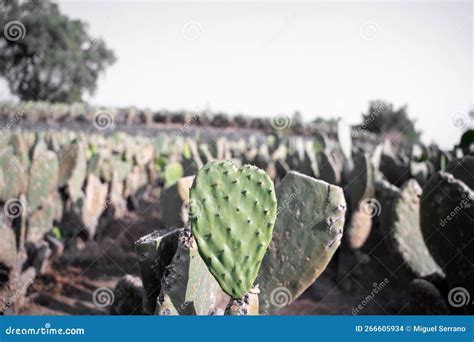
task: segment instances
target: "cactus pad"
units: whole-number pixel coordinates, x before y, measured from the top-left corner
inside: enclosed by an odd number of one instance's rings
[[[276,198],[273,183],[265,172],[254,166],[246,165],[238,169],[229,161],[217,161],[208,164],[198,172],[191,190],[190,219],[193,234],[196,239],[200,254],[210,270],[224,291],[235,299],[240,299],[250,290],[257,276],[263,258],[271,239],[276,216]]]
[[[420,209],[420,225],[426,244],[434,259],[442,268],[446,275],[448,286],[462,286],[472,293],[474,289],[474,250],[472,246],[474,235],[472,220],[474,216],[474,207],[472,203],[474,192],[463,182],[455,178],[451,174],[443,172],[435,173],[423,188]]]
[[[179,234],[179,240],[176,252],[171,262],[166,268],[165,274],[161,280],[161,288],[157,303],[156,314],[161,316],[166,315],[211,315],[215,313],[219,310],[219,299],[223,293],[215,278],[211,275],[202,259],[199,255],[197,246],[191,233],[188,229],[184,229]]]
[[[262,266],[257,282],[260,288],[259,300],[261,313],[273,314],[284,306],[289,304],[304,292],[320,275],[325,269],[339,245],[343,232],[346,208],[346,203],[342,188],[327,183],[301,174],[291,170],[276,188],[278,199],[278,215],[272,241],[263,261]]]
[[[412,273],[418,277],[425,277],[434,274],[444,275],[443,273],[430,254],[423,238],[419,222],[420,220],[419,214],[420,202],[420,198],[422,191],[416,180],[412,179],[405,183],[400,192],[394,199],[392,213],[393,220],[391,223],[392,228],[389,236],[387,240],[391,245],[393,251],[399,262],[409,269]]]

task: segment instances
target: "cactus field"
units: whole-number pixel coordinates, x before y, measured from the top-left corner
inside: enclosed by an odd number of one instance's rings
[[[42,102],[0,103],[0,216],[0,315],[316,315],[327,314],[368,315],[473,314],[474,286],[474,143],[472,130],[467,130],[457,144],[450,149],[396,140],[337,120],[300,123],[288,117],[260,118],[213,113],[171,112],[126,108],[104,109],[82,104],[61,105]]]

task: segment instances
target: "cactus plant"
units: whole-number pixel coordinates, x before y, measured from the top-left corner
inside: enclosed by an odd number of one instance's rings
[[[319,178],[322,180],[331,184],[339,184],[341,180],[341,171],[333,157],[329,152],[330,151],[319,151],[316,156],[317,158],[317,163],[319,171]]]
[[[227,306],[225,313],[226,316],[245,316],[250,315],[250,316],[259,314],[259,300],[258,295],[260,292],[258,286],[253,287],[242,299],[235,299],[231,300]]]
[[[13,148],[14,155],[16,156],[25,170],[28,170],[30,164],[28,144],[26,140],[26,137],[19,132],[15,132],[12,136],[10,142],[10,144]]]
[[[410,282],[407,292],[404,297],[405,305],[402,309],[401,313],[405,315],[418,315],[422,314],[427,315],[446,315],[450,314],[447,304],[439,290],[430,282],[424,279],[420,279],[416,278]]]
[[[427,248],[420,229],[420,217],[419,213],[420,209],[420,198],[422,191],[416,180],[412,179],[405,183],[400,192],[395,197],[392,206],[392,220],[390,225],[392,228],[389,233],[387,241],[391,244],[390,249],[395,257],[397,266],[402,265],[418,278],[430,276],[437,274],[443,276],[443,272],[433,259]]]
[[[33,210],[37,209],[40,204],[42,199],[52,193],[57,189],[58,179],[58,172],[59,168],[58,159],[55,153],[51,151],[35,151],[35,155],[31,164],[29,182],[27,192],[27,201],[29,210],[33,211]]]
[[[472,203],[474,196],[474,191],[461,181],[455,178],[450,173],[439,172],[432,176],[423,189],[420,214],[421,229],[427,245],[433,257],[446,274],[447,281],[450,286],[462,286],[472,293],[474,284],[474,269],[472,261],[474,260],[474,249],[468,245],[474,240],[474,231],[472,227],[472,219],[474,215],[474,207]]]
[[[219,299],[222,295],[222,291],[216,280],[208,270],[206,265],[200,256],[194,239],[188,228],[180,232],[178,247],[172,261],[166,268],[166,273],[161,282],[161,289],[157,304],[156,315],[208,315],[215,314],[218,309]]]
[[[0,232],[1,236],[0,243],[0,266],[7,267],[7,271],[0,268],[0,276],[2,277],[9,278],[9,274],[5,275],[2,272],[14,270],[17,265],[17,254],[16,239],[14,231],[5,223],[2,222],[0,226]]]
[[[173,163],[171,163],[166,165],[163,176],[165,183],[165,187],[169,187],[176,183],[179,179],[183,177],[184,173],[184,169],[181,163],[177,162]]]
[[[366,153],[359,153],[354,154],[354,165],[352,173],[344,190],[349,203],[355,208],[357,207],[361,200],[369,198],[373,196],[375,191],[374,183],[375,179],[375,174],[373,165],[369,155]]]
[[[161,193],[160,200],[160,205],[161,219],[166,228],[177,227],[182,227],[186,226],[188,222],[189,206],[189,191],[193,183],[194,176],[188,176],[180,179],[173,185]]]
[[[287,297],[284,304],[288,304],[302,294],[319,276],[325,269],[339,245],[343,230],[346,206],[343,192],[341,188],[312,178],[291,170],[276,188],[278,200],[278,213],[272,241],[268,251],[263,260],[261,270],[256,282],[260,288],[260,313],[273,313],[283,306],[277,299],[279,290],[283,290]]]
[[[451,173],[455,178],[460,180],[464,182],[468,186],[472,189],[474,189],[474,156],[468,155],[460,160],[454,159],[449,162],[446,167],[446,172]]]
[[[65,147],[60,154],[59,159],[59,165],[58,182],[60,187],[67,186],[68,193],[72,198],[76,199],[80,196],[82,187],[86,177],[87,165],[84,145],[76,141]]]
[[[257,276],[263,258],[271,239],[276,216],[276,198],[273,184],[266,173],[254,166],[246,165],[238,169],[229,161],[217,161],[208,164],[198,172],[191,190],[191,204],[190,220],[193,234],[196,239],[200,254],[211,272],[225,292],[235,299],[241,299],[251,288]]]
[[[178,235],[182,229],[178,228],[162,231],[156,231],[141,238],[135,242],[135,249],[137,254],[141,277],[145,292],[144,309],[148,312],[153,313],[156,308],[157,298],[161,290],[161,281],[165,272],[165,268],[171,263],[172,259],[176,252],[178,241]]]
[[[18,198],[21,194],[25,192],[27,186],[28,180],[28,175],[25,169],[22,165],[18,158],[14,155],[11,147],[8,147],[0,151],[0,164],[2,168],[3,174],[3,180],[4,186],[1,200],[6,201],[13,198]]]
[[[392,227],[390,222],[394,222],[392,209],[392,205],[394,201],[397,197],[400,192],[400,189],[389,182],[385,180],[380,180],[375,183],[376,196],[376,200],[380,203],[380,210],[379,214],[376,218],[379,224],[380,228],[381,234],[384,238],[390,234]]]

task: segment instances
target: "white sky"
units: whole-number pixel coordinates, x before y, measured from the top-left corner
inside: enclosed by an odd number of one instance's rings
[[[155,109],[221,110],[233,114],[240,112],[251,115],[268,116],[300,110],[307,121],[319,116],[327,118],[341,116],[351,123],[358,123],[370,100],[378,98],[385,99],[397,105],[407,104],[410,115],[417,120],[417,127],[423,131],[423,140],[428,143],[434,140],[447,149],[458,141],[462,131],[452,124],[451,116],[468,112],[473,106],[473,2],[415,2],[411,1],[371,2],[340,1],[336,2],[303,2],[279,1],[242,2],[176,1],[132,2],[60,1],[61,10],[71,17],[89,22],[91,34],[103,37],[119,59],[100,80],[97,93],[89,100],[94,104],[120,106],[133,105]]]

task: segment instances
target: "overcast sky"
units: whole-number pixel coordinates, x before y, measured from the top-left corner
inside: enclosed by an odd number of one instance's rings
[[[406,1],[376,2],[355,2],[351,1],[323,2],[264,1],[256,2],[166,2],[60,1],[61,10],[71,17],[89,22],[91,34],[103,37],[119,59],[100,80],[97,92],[90,100],[94,104],[120,106],[133,105],[155,109],[179,109],[198,110],[206,108],[216,111],[264,116],[301,111],[305,119],[310,120],[318,116],[329,117],[341,116],[351,123],[360,122],[360,113],[366,111],[369,100],[380,98],[398,105],[407,104],[410,115],[417,120],[417,127],[422,130],[424,142],[436,141],[445,147],[452,147],[462,132],[453,122],[460,117],[464,120],[473,103],[473,7],[471,2],[411,2]]]

